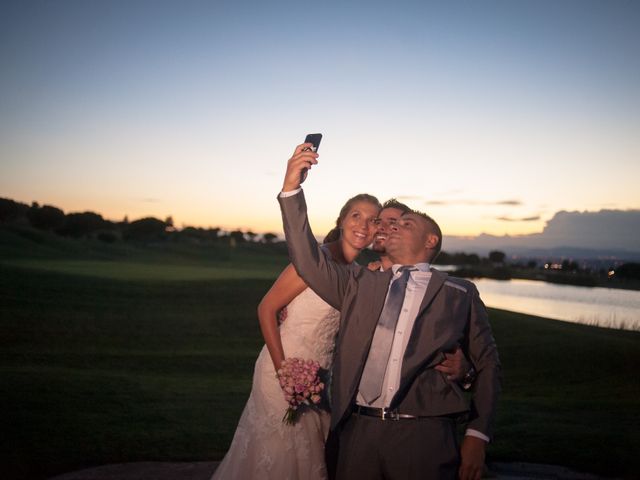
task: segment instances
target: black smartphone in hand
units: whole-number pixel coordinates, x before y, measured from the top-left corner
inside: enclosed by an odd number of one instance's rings
[[[318,133],[308,134],[305,139],[304,143],[311,143],[313,147],[307,147],[308,150],[312,150],[313,152],[317,152],[322,138],[322,134]],[[300,183],[303,183],[306,178],[307,170],[308,169],[304,169],[301,173],[300,178]]]
[[[318,133],[314,133],[316,134],[308,134],[305,139],[304,143],[310,143],[314,146],[311,149],[312,151],[317,152],[320,143],[322,138],[322,134]]]

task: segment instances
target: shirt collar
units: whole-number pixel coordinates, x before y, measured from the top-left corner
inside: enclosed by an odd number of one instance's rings
[[[418,263],[413,266],[419,271],[424,272],[429,272],[430,270],[430,264],[425,262],[421,263]],[[395,275],[398,271],[403,265],[399,264],[394,264],[392,267],[393,274]]]

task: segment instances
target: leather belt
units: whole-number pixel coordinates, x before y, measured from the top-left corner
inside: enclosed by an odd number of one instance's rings
[[[413,415],[399,413],[396,409],[382,408],[378,408],[355,405],[351,411],[356,414],[361,415],[379,418],[383,420],[389,419],[392,420],[415,419],[421,418]]]

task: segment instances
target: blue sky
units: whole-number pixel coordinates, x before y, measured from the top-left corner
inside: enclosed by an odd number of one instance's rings
[[[433,215],[450,235],[535,233],[559,210],[639,209],[638,180],[640,171],[640,3],[627,1],[342,2],[55,1],[2,2],[0,27],[0,196],[55,205],[67,211],[93,210],[111,219],[173,216],[175,223],[280,232],[280,217],[276,201],[287,158],[306,133],[323,132],[321,159],[305,186],[315,232],[328,230],[344,200],[363,190],[385,199],[394,195]]]

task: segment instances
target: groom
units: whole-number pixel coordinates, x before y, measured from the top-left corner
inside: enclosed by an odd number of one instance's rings
[[[304,196],[300,188],[301,175],[317,163],[318,154],[306,150],[308,143],[298,146],[288,164],[282,191],[279,197],[291,259],[301,277],[328,303],[341,311],[341,325],[337,341],[332,380],[332,437],[338,440],[337,460],[329,459],[328,471],[333,472],[332,461],[337,461],[335,473],[337,479],[453,479],[459,474],[462,479],[479,479],[482,471],[486,443],[490,440],[499,384],[500,368],[497,351],[484,306],[472,282],[452,278],[430,267],[429,263],[439,254],[442,238],[439,227],[430,217],[416,212],[404,213],[393,227],[386,241],[386,253],[395,266],[386,272],[371,271],[358,265],[342,266],[328,260],[317,244],[308,223]],[[433,368],[459,343],[476,368],[477,375],[471,407],[459,387]],[[469,412],[469,424],[459,453],[456,435],[456,418]]]

